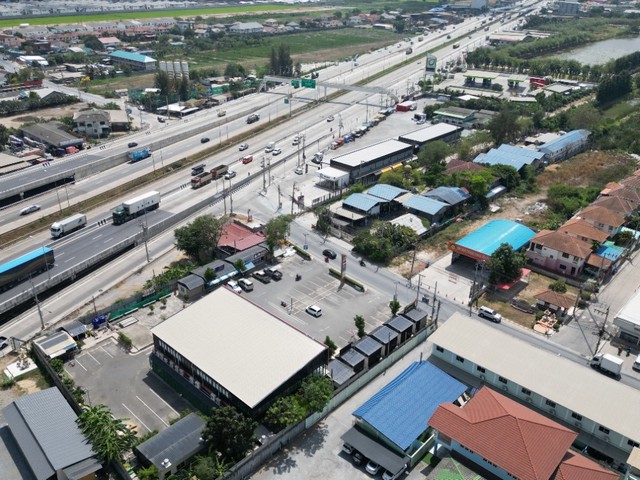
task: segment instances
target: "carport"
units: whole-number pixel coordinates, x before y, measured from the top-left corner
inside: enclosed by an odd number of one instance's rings
[[[361,453],[366,458],[374,461],[394,476],[402,472],[406,467],[407,463],[407,459],[399,456],[395,454],[380,444],[359,431],[356,427],[353,427],[341,437],[343,441],[351,446]]]

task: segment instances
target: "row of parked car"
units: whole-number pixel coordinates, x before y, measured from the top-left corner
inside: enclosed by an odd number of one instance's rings
[[[358,451],[350,445],[345,443],[342,448],[342,451],[348,455],[351,455],[354,464],[359,465],[365,464],[365,470],[370,474],[374,476],[378,474],[380,470],[380,466],[375,462],[366,458]],[[393,476],[389,471],[383,470],[382,476],[383,480],[392,480]]]
[[[253,277],[261,282],[266,284],[271,282],[271,280],[279,281],[283,275],[278,265],[266,268],[263,270],[258,270],[252,274]],[[231,289],[237,293],[248,292],[253,291],[254,287],[253,282],[245,277],[238,280],[232,280],[226,283]]]

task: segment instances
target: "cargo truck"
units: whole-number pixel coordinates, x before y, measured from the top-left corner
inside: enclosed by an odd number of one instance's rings
[[[86,226],[87,222],[86,215],[82,214],[76,214],[72,216],[62,220],[58,222],[53,223],[50,228],[51,236],[54,238],[59,238],[67,234]]]
[[[152,191],[126,201],[115,209],[112,214],[113,224],[116,225],[121,225],[143,214],[147,211],[153,210],[159,207],[161,197],[159,192],[155,191]]]
[[[213,177],[210,172],[204,172],[197,175],[191,179],[191,186],[194,190],[204,186],[208,185],[212,181]]]
[[[223,176],[228,170],[228,165],[223,164],[217,166],[213,168],[210,172],[212,176],[212,180],[215,180]]]
[[[610,354],[606,353],[599,353],[592,358],[591,363],[591,367],[596,369],[605,374],[611,376],[615,378],[620,378],[621,371],[623,363],[622,359]]]
[[[130,152],[129,152],[128,156],[129,158],[132,162],[136,162],[147,158],[151,156],[151,152],[149,148],[145,148],[138,150]]]

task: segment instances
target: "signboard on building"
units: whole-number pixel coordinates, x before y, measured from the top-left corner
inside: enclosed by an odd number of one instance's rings
[[[431,73],[435,73],[437,64],[437,57],[433,55],[428,55],[427,57],[425,71]]]

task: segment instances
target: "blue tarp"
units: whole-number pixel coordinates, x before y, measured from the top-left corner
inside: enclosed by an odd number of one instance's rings
[[[427,422],[440,404],[453,402],[465,391],[467,387],[430,363],[426,362],[415,362],[373,396],[352,414],[358,418],[364,420],[401,449],[406,451],[411,445],[427,428]]]

